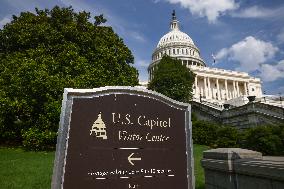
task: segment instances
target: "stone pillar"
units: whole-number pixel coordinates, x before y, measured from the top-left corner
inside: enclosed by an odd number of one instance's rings
[[[214,149],[203,152],[203,158],[201,162],[204,169],[205,175],[205,188],[208,189],[251,189],[258,188],[269,189],[284,188],[284,169],[283,158],[274,156],[264,156],[260,153],[255,151],[237,148],[217,148],[219,149]]]
[[[198,76],[196,74],[195,79],[195,85],[194,83],[195,87],[195,92],[194,96],[199,96],[197,89],[198,88],[197,83],[198,77],[197,79]]]
[[[208,98],[211,99],[212,97],[211,92],[210,79],[208,76],[207,80],[208,78]]]
[[[206,100],[207,98],[207,88],[206,77],[204,75],[204,94]]]
[[[244,94],[247,95],[248,95],[247,86],[247,82],[244,82],[244,90],[245,90]]]
[[[225,92],[226,94],[225,97],[227,101],[229,97],[228,91],[227,80],[227,79],[225,79]]]
[[[217,100],[220,100],[220,94],[219,85],[219,81],[217,77],[216,79],[217,93]]]
[[[238,81],[236,83],[237,95],[239,98],[240,94],[240,93]]]
[[[233,98],[237,97],[236,96],[236,88],[235,81],[233,81]]]

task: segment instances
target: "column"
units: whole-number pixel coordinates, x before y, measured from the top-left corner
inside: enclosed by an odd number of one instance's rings
[[[226,92],[225,97],[227,101],[229,99],[228,88],[227,83],[227,79],[225,79],[225,94]]]
[[[244,90],[245,90],[244,94],[247,95],[248,95],[247,88],[247,84],[248,83],[244,82]]]
[[[207,80],[208,78],[208,98],[211,99],[212,98],[211,93],[210,79],[208,76]]]
[[[217,93],[217,100],[220,100],[220,94],[219,85],[219,81],[217,77],[216,79]]]
[[[236,90],[235,87],[236,89],[235,81],[233,81],[233,98],[237,97],[236,96]]]
[[[198,85],[197,87],[197,74],[195,77],[195,85],[194,83],[195,87],[195,92],[194,96],[199,96],[197,92],[198,92],[197,89]]]
[[[204,75],[204,94],[206,100],[207,98],[207,88],[206,77]]]
[[[238,98],[240,96],[240,92],[238,82],[237,80],[236,84],[237,94]]]

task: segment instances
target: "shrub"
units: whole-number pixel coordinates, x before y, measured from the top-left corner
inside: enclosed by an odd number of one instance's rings
[[[198,121],[198,119],[195,113],[193,111],[191,114],[191,120],[193,124],[197,121]]]
[[[261,152],[265,155],[279,155],[284,154],[283,152],[284,148],[283,142],[283,138],[281,138],[281,134],[282,136],[284,131],[283,127],[277,126],[258,126],[258,127],[247,129],[249,130],[244,131],[245,137],[243,138],[245,138],[242,144],[242,147],[245,148]]]
[[[192,132],[193,142],[197,144],[200,144],[209,146],[214,147],[215,145],[215,141],[217,136],[217,132],[218,126],[212,123],[204,121],[196,121],[195,123],[194,121],[192,128]]]
[[[36,151],[43,150],[53,150],[55,146],[54,145],[56,142],[56,132],[52,132],[47,130],[46,131],[42,131],[36,128],[30,128],[29,130],[24,132],[22,136],[23,138],[23,145],[26,150],[32,150]]]
[[[230,147],[238,147],[238,142],[239,134],[238,130],[234,127],[226,126],[220,126],[217,130],[217,135],[216,146],[219,147],[227,148]]]

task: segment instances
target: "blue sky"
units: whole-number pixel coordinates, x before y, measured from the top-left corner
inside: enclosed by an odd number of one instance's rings
[[[151,60],[151,56],[160,38],[169,31],[169,25],[172,9],[176,10],[177,17],[181,24],[181,29],[191,37],[201,52],[201,55],[208,66],[249,72],[253,76],[262,78],[263,84],[263,90],[268,94],[273,94],[284,93],[284,0],[274,0],[270,1],[266,0],[47,0],[0,0],[0,28],[11,20],[12,15],[17,15],[23,11],[34,11],[35,6],[42,9],[46,8],[50,9],[56,5],[63,6],[72,5],[76,11],[86,11],[91,12],[92,16],[103,14],[108,20],[107,24],[113,27],[126,44],[131,50],[135,58],[135,62],[134,66],[139,70],[139,79],[143,81],[148,80],[147,67]],[[218,62],[212,66],[212,53],[216,58]]]

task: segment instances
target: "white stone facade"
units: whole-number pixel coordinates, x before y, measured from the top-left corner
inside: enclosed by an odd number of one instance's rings
[[[166,54],[174,58],[182,60],[182,64],[185,64],[192,71],[196,74],[196,76],[193,88],[194,90],[193,100],[200,101],[200,100],[210,102],[217,104],[221,104],[242,98],[246,96],[256,96],[256,98],[261,98],[262,96],[261,82],[259,78],[255,78],[248,75],[248,73],[207,67],[200,55],[199,49],[195,45],[192,39],[186,34],[179,30],[179,23],[176,18],[174,12],[171,23],[171,31],[164,35],[160,40],[152,56],[152,61],[148,68],[149,78],[150,82],[153,78],[153,72],[161,60],[162,56]]]

